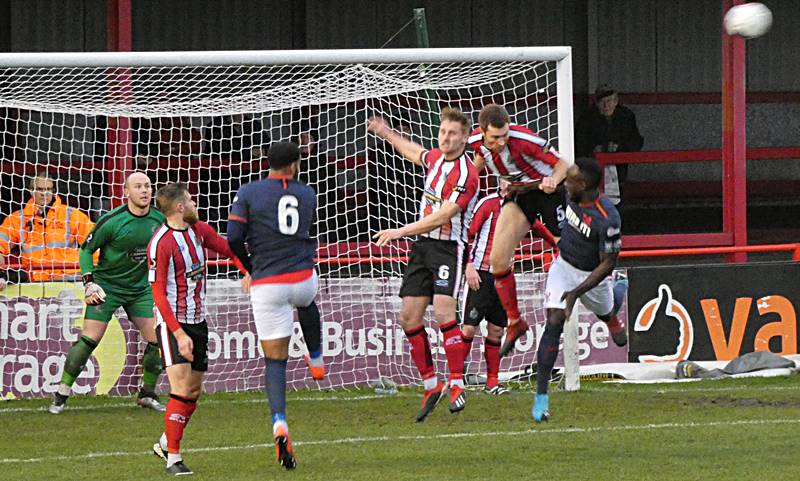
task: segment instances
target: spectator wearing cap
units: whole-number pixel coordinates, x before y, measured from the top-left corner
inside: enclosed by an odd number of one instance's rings
[[[575,133],[575,143],[576,157],[589,157],[598,152],[633,152],[642,150],[644,140],[638,129],[635,114],[628,108],[620,104],[619,92],[606,84],[596,88],[594,99],[594,106],[582,115],[576,124]],[[616,204],[621,201],[623,185],[628,176],[628,164],[618,164],[606,166],[604,174],[605,190],[606,195]]]

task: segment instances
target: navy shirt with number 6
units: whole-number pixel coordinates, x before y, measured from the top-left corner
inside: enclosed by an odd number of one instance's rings
[[[254,282],[267,280],[271,277],[313,269],[316,244],[309,234],[316,209],[316,198],[313,189],[304,183],[291,178],[284,178],[275,176],[241,186],[233,201],[228,220],[228,243],[250,273]]]

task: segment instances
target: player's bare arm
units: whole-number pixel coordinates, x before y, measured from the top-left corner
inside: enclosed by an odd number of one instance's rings
[[[467,265],[465,272],[465,276],[467,284],[471,290],[476,291],[480,288],[481,280],[480,276],[471,261]]]
[[[460,212],[461,208],[456,204],[449,201],[445,201],[439,210],[432,214],[427,216],[420,220],[398,229],[389,229],[381,231],[374,235],[373,238],[378,246],[382,246],[387,244],[391,241],[405,237],[430,232],[443,225]]]
[[[566,175],[569,165],[561,158],[554,167],[552,176],[544,177],[539,185],[539,188],[546,193],[553,193],[561,182],[566,178]]]
[[[565,313],[566,319],[570,318],[571,312],[578,298],[582,295],[598,285],[604,279],[610,275],[617,264],[619,253],[613,253],[609,254],[601,254],[601,259],[600,263],[583,282],[574,289],[563,293],[561,300],[566,301]]]
[[[391,144],[395,149],[399,153],[408,160],[418,165],[422,165],[420,157],[421,153],[425,150],[422,146],[402,137],[399,133],[390,128],[382,117],[370,117],[368,124],[368,131],[385,140]]]

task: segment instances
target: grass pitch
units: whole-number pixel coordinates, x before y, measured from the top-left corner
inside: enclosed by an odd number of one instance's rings
[[[424,424],[412,421],[421,401],[420,391],[409,389],[392,396],[379,396],[369,391],[291,392],[287,411],[298,467],[294,472],[284,472],[275,461],[267,405],[262,393],[220,394],[203,397],[182,441],[184,461],[193,469],[197,480],[418,480],[557,479],[616,480],[795,480],[800,470],[797,435],[800,430],[800,375],[787,378],[724,380],[655,385],[623,385],[584,381],[581,392],[551,394],[552,421],[538,426],[530,420],[531,386],[518,386],[513,396],[497,397],[469,391],[466,411],[451,416],[444,400]],[[134,480],[167,478],[161,461],[149,451],[163,429],[161,414],[134,407],[132,398],[74,398],[65,412],[55,417],[45,411],[50,400],[11,401],[0,405],[0,480]]]

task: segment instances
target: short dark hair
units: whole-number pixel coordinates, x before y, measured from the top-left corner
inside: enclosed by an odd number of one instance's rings
[[[599,187],[602,176],[602,170],[597,160],[591,157],[581,157],[576,159],[575,164],[578,168],[586,183],[586,189],[591,190]]]
[[[156,196],[156,207],[165,215],[170,215],[174,210],[176,204],[189,194],[188,186],[181,182],[173,182],[165,185],[158,189]]]
[[[599,101],[604,98],[613,95],[617,93],[616,89],[615,89],[608,84],[599,85],[595,91],[595,101]]]
[[[491,125],[496,128],[501,128],[510,123],[510,118],[508,112],[503,106],[496,104],[488,104],[481,109],[478,119],[479,125],[483,131]]]
[[[300,151],[298,146],[295,142],[275,142],[270,146],[267,157],[271,168],[274,169],[283,169],[300,159]]]
[[[449,107],[447,107],[441,110],[441,121],[447,120],[459,123],[462,125],[464,132],[469,132],[470,126],[470,122],[466,115],[458,109]]]

